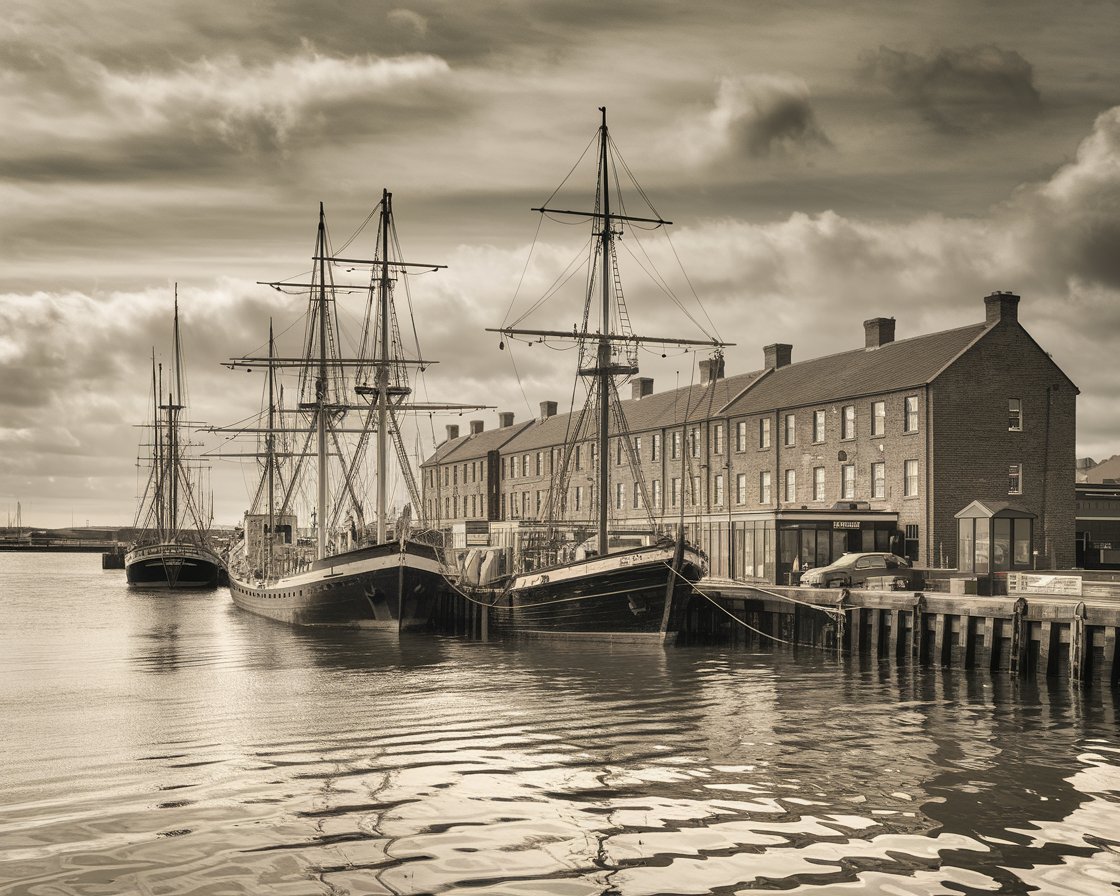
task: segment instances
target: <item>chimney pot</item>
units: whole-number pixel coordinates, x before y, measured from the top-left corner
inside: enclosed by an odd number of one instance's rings
[[[778,343],[770,345],[764,347],[764,365],[766,369],[775,369],[787,366],[791,363],[792,357],[792,345]]]
[[[865,349],[869,350],[878,348],[895,341],[895,319],[879,317],[864,321],[865,335]]]
[[[1017,309],[1020,300],[1019,296],[1009,291],[996,291],[985,297],[986,321],[988,325],[1003,321],[1012,323],[1017,322]]]

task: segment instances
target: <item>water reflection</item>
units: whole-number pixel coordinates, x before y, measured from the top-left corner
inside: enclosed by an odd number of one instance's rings
[[[1064,683],[897,667],[812,652],[769,654],[609,645],[480,643],[348,629],[296,630],[235,610],[224,593],[177,602],[139,598],[115,578],[69,572],[86,589],[63,627],[41,596],[0,595],[10,626],[0,630],[0,706],[9,725],[7,761],[0,767],[0,862],[0,892],[327,893],[701,893],[773,888],[801,893],[876,892],[904,893],[1021,892],[1115,893],[1120,822],[1120,759],[1114,694],[1074,695]]]

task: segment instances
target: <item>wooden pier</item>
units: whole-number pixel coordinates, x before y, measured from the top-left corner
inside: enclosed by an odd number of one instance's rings
[[[788,644],[889,659],[898,663],[1009,672],[1013,674],[1068,677],[1071,683],[1116,686],[1120,677],[1117,649],[1120,632],[1120,599],[1080,599],[1038,594],[997,597],[916,592],[891,592],[706,583],[701,595],[693,597],[684,619],[681,641],[729,643],[752,648]]]

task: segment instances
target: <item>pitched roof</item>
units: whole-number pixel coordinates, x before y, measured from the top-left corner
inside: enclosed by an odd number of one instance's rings
[[[535,421],[523,421],[506,427],[484,431],[480,433],[466,435],[443,442],[422,464],[423,466],[455,459],[477,459],[485,456],[490,451],[503,447],[506,442],[531,425]]]
[[[952,361],[988,330],[988,324],[976,324],[964,327],[892,342],[873,350],[857,349],[792,364],[773,370],[766,377],[758,377],[752,387],[722,408],[722,412],[729,415],[745,414],[833,401],[867,394],[897,391],[930,383]]]
[[[1120,455],[1116,455],[1098,464],[1086,472],[1084,481],[1094,484],[1114,483],[1120,480]]]

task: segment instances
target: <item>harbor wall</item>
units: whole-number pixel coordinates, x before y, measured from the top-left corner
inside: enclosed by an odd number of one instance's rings
[[[1067,677],[1073,684],[1117,687],[1120,671],[1117,652],[1120,633],[1120,600],[1079,600],[1039,594],[999,597],[893,592],[713,585],[693,597],[685,614],[680,641],[688,643],[724,643],[755,649],[784,644],[875,657],[900,663],[1043,676]]]

